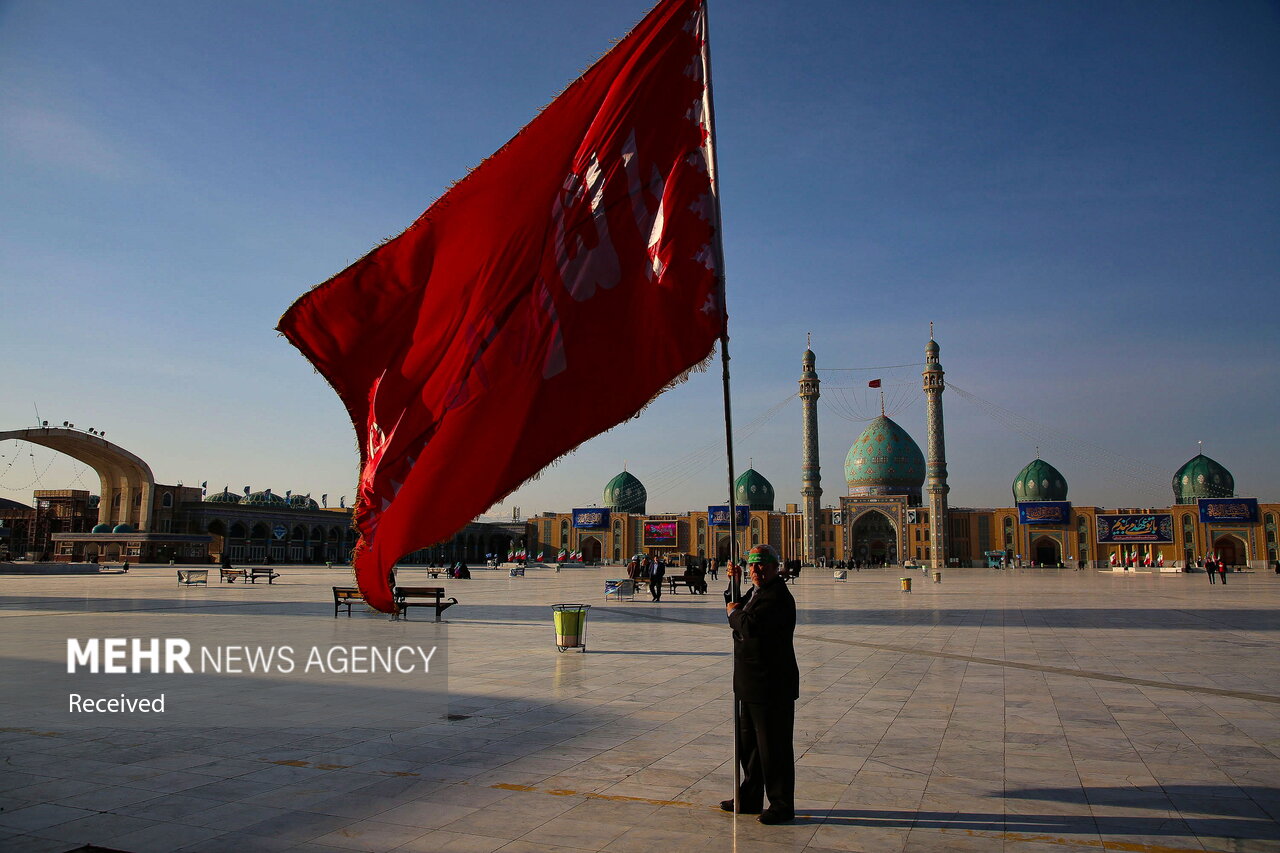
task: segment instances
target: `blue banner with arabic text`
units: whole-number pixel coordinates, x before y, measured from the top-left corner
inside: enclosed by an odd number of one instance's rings
[[[708,506],[708,524],[713,527],[730,527],[730,516],[728,504],[717,506]],[[750,514],[749,506],[736,504],[737,526],[744,527],[749,524]]]
[[[1169,544],[1173,542],[1173,518],[1172,514],[1153,513],[1149,514],[1097,514],[1097,542],[1102,544],[1111,543],[1146,543]]]
[[[610,508],[576,508],[572,510],[573,528],[603,528],[608,527],[610,519]]]
[[[1022,525],[1068,525],[1070,521],[1071,503],[1063,501],[1042,501],[1040,502],[1018,502],[1019,520]]]
[[[1199,516],[1201,523],[1235,522],[1240,523],[1256,523],[1258,519],[1258,502],[1256,498],[1202,498],[1198,500],[1199,510]]]

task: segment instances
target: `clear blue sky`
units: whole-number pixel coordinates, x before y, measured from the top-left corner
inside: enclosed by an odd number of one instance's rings
[[[1111,506],[1167,505],[1171,473],[1205,441],[1205,452],[1235,472],[1238,493],[1280,501],[1280,337],[1280,12],[1267,2],[711,2],[711,26],[731,322],[737,454],[773,481],[782,502],[799,500],[800,406],[794,399],[763,425],[752,424],[794,392],[808,330],[822,369],[919,364],[933,319],[949,382],[1008,413],[995,418],[953,390],[945,398],[953,504],[1009,505],[1012,476],[1039,451],[1068,477],[1073,502]],[[79,2],[0,1],[0,300],[5,358],[0,430],[30,425],[36,417],[94,427],[150,463],[159,481],[349,496],[357,473],[354,434],[336,396],[272,327],[295,297],[404,228],[451,183],[504,142],[648,10],[646,2]],[[494,510],[505,515],[599,503],[604,483],[625,465],[650,487],[650,511],[693,509],[726,499],[719,368],[669,393],[638,419],[586,445]],[[884,370],[825,372],[820,428],[826,504],[843,490],[843,456],[878,403],[860,387],[882,375],[896,419],[925,445],[918,365]],[[98,487],[91,472],[48,450],[0,444],[0,496],[29,502],[32,488]]]

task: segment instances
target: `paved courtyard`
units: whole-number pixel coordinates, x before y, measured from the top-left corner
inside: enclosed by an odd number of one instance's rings
[[[470,581],[435,581],[461,600],[437,626],[427,610],[405,624],[366,612],[334,619],[330,586],[351,580],[345,571],[284,566],[276,584],[177,587],[172,568],[145,567],[121,576],[0,576],[0,673],[10,697],[39,687],[31,673],[64,671],[67,637],[186,637],[209,644],[272,636],[351,644],[447,644],[448,713],[399,685],[369,687],[358,711],[306,701],[296,680],[226,681],[192,699],[170,680],[169,701],[199,701],[214,722],[188,728],[96,718],[93,726],[61,726],[64,708],[4,718],[0,736],[0,850],[65,852],[87,844],[127,851],[565,851],[1016,851],[1026,853],[1280,850],[1280,575],[1232,574],[1228,586],[1209,586],[1204,575],[1017,570],[952,570],[937,585],[915,572],[913,592],[899,591],[900,570],[852,572],[847,583],[810,569],[793,586],[800,611],[796,645],[802,682],[796,727],[798,821],[771,828],[717,811],[732,785],[730,642],[716,582],[710,595],[605,602],[602,583],[618,569],[531,570],[523,579],[479,570]],[[554,648],[550,603],[590,602],[586,654]],[[404,569],[399,582],[430,583],[422,569]]]

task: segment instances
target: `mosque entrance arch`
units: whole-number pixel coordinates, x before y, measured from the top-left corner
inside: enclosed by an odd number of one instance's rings
[[[586,563],[597,563],[601,561],[601,555],[602,549],[600,540],[594,536],[581,538],[580,547],[582,554],[582,560]]]
[[[1247,563],[1247,551],[1244,541],[1233,535],[1222,535],[1214,540],[1213,549],[1226,566],[1239,566]]]
[[[875,564],[893,564],[897,562],[897,530],[890,518],[879,510],[872,510],[863,514],[853,523],[850,533],[853,558],[864,563]]]
[[[1035,564],[1042,567],[1057,567],[1061,561],[1062,555],[1060,544],[1056,539],[1048,536],[1041,536],[1031,543],[1031,557]]]
[[[725,565],[730,560],[731,548],[731,538],[727,533],[716,536],[716,558],[721,565]]]

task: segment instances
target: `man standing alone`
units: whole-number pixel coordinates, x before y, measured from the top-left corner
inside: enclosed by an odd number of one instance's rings
[[[657,602],[660,600],[662,592],[662,585],[665,574],[665,564],[661,556],[651,559],[651,567],[649,579],[649,585],[652,601]]]
[[[738,749],[744,775],[738,793],[738,813],[759,814],[759,822],[766,824],[784,823],[793,820],[795,771],[793,751],[794,705],[799,693],[799,675],[793,645],[797,609],[792,594],[779,575],[779,556],[769,544],[752,547],[746,561],[753,586],[739,602],[727,601],[726,609],[734,640],[734,688],[738,709]],[[733,799],[722,801],[721,810],[734,811]],[[741,569],[730,564],[729,575],[735,579]],[[769,808],[763,809],[763,799],[767,793]]]

